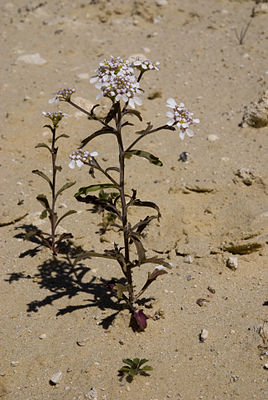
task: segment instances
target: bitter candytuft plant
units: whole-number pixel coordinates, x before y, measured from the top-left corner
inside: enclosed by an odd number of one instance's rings
[[[143,120],[141,114],[135,107],[142,104],[141,96],[143,92],[139,84],[145,73],[159,70],[159,63],[137,58],[126,60],[119,57],[112,57],[100,63],[95,75],[91,80],[99,91],[97,98],[106,97],[112,102],[106,117],[101,117],[96,114],[96,109],[100,104],[94,105],[91,110],[86,110],[71,99],[74,89],[61,89],[50,102],[66,102],[85,114],[89,119],[98,123],[100,128],[82,140],[80,148],[70,155],[70,168],[88,166],[91,179],[95,177],[94,172],[98,171],[106,178],[104,182],[87,185],[80,188],[75,195],[77,200],[88,204],[92,204],[99,210],[109,213],[109,224],[118,229],[119,241],[122,236],[122,244],[114,243],[113,247],[102,252],[86,251],[78,257],[77,261],[88,258],[100,257],[117,261],[124,275],[125,283],[111,283],[110,287],[119,300],[125,302],[134,319],[141,330],[146,329],[148,316],[143,310],[138,301],[145,291],[159,276],[167,273],[172,264],[157,256],[148,257],[142,242],[144,230],[152,220],[161,218],[160,210],[156,202],[140,200],[137,196],[137,190],[127,191],[126,184],[126,172],[125,165],[127,160],[132,157],[141,157],[153,165],[160,167],[163,165],[160,159],[146,150],[141,149],[138,144],[146,137],[164,130],[174,131],[177,127],[182,141],[186,135],[192,137],[195,133],[189,128],[194,124],[199,123],[198,119],[193,118],[193,114],[187,110],[183,103],[178,103],[172,98],[167,99],[167,106],[169,110],[166,114],[169,120],[166,124],[154,128],[150,121],[145,128],[136,132],[136,137],[130,142],[126,134],[127,128],[134,125],[129,121],[129,117],[136,117],[141,123]],[[94,151],[83,150],[85,146],[91,144],[92,140],[101,136],[107,137],[108,134],[114,137],[118,159],[118,165],[112,165],[107,168],[98,160],[98,153]],[[146,264],[152,264],[156,267],[150,272],[143,286],[137,292],[133,280],[133,270]],[[149,215],[133,224],[128,219],[130,207],[145,207],[154,210],[155,214]],[[98,196],[91,194],[98,191]]]

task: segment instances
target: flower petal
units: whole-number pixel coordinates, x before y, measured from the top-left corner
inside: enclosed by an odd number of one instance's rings
[[[193,119],[193,123],[197,123],[196,124],[200,123],[200,120],[198,119]]]
[[[88,154],[92,157],[94,157],[98,156],[98,152],[94,151],[96,152],[92,152]]]
[[[69,162],[69,167],[72,169],[74,169],[76,164],[75,160],[71,160],[70,164]]]
[[[166,114],[167,117],[172,118],[174,117],[174,113],[170,111],[167,111]]]
[[[166,103],[167,107],[169,107],[174,108],[177,104],[175,100],[172,98],[168,98],[167,101],[167,105]]]
[[[186,131],[180,131],[179,134],[179,138],[180,136],[181,140],[184,140],[185,132]]]
[[[79,168],[81,168],[84,164],[82,161],[78,160],[76,160],[76,163]]]
[[[188,129],[186,129],[186,132],[189,137],[193,137],[194,136],[194,132],[192,130]]]
[[[173,126],[175,122],[175,121],[176,120],[172,119],[168,121],[167,124],[169,126]]]

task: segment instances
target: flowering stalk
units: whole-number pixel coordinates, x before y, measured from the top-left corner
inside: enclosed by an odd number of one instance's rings
[[[95,75],[91,80],[100,91],[98,98],[103,96],[109,98],[112,103],[110,110],[105,118],[100,118],[95,115],[94,111],[97,105],[88,112],[70,99],[74,89],[62,89],[52,101],[64,101],[83,112],[91,119],[100,123],[101,128],[82,140],[80,149],[73,152],[70,156],[70,167],[88,165],[92,171],[97,170],[101,172],[109,182],[81,187],[75,195],[76,200],[97,205],[101,210],[110,212],[120,222],[112,224],[123,233],[123,248],[114,243],[114,248],[100,253],[93,251],[87,251],[80,255],[77,260],[94,257],[99,257],[117,260],[126,279],[126,284],[117,283],[111,285],[119,300],[124,299],[132,315],[141,329],[145,329],[148,318],[138,304],[140,297],[144,292],[158,276],[166,274],[171,265],[162,258],[153,256],[148,258],[142,243],[142,232],[153,219],[159,219],[161,215],[159,208],[156,203],[149,201],[143,201],[137,198],[137,191],[132,188],[132,195],[127,193],[125,185],[125,160],[133,156],[141,157],[153,164],[159,166],[163,165],[159,158],[148,152],[135,147],[141,140],[148,135],[164,130],[175,131],[175,126],[179,128],[179,133],[181,140],[186,135],[193,136],[193,132],[188,128],[193,124],[198,123],[199,119],[193,119],[191,114],[181,102],[178,106],[174,99],[168,98],[167,105],[171,110],[166,114],[170,119],[167,123],[156,128],[151,123],[147,123],[147,128],[137,132],[138,137],[126,146],[123,133],[125,126],[134,125],[127,120],[128,115],[132,115],[143,121],[140,112],[135,109],[135,105],[142,105],[140,82],[145,72],[158,69],[158,64],[150,61],[137,58],[131,61],[113,57],[100,63]],[[117,144],[118,160],[118,166],[103,168],[97,160],[97,152],[90,152],[81,149],[95,138],[107,134],[113,135]],[[157,265],[149,275],[142,288],[136,294],[132,273],[134,268],[139,267],[145,264],[152,264]],[[132,226],[128,219],[128,209],[133,206],[152,208],[157,213],[146,217]],[[133,260],[130,251],[134,244],[136,256]],[[115,189],[117,193],[103,192],[107,189]],[[92,191],[99,191],[99,197],[91,195]],[[110,170],[118,174],[116,179],[111,175]]]
[[[49,128],[52,134],[51,147],[44,143],[40,143],[34,147],[41,147],[45,148],[50,152],[52,167],[52,180],[43,172],[39,170],[33,170],[32,172],[42,177],[49,185],[51,192],[51,199],[50,203],[44,194],[39,194],[36,199],[41,203],[44,209],[40,216],[41,219],[48,217],[50,222],[50,228],[51,226],[50,234],[46,234],[42,232],[36,233],[42,240],[45,245],[51,249],[53,255],[56,256],[59,250],[60,242],[70,235],[64,234],[57,238],[56,230],[60,222],[66,217],[76,212],[75,210],[70,210],[62,216],[59,219],[56,212],[56,202],[59,195],[65,190],[75,184],[75,182],[68,182],[57,191],[56,190],[56,180],[57,172],[61,171],[61,167],[56,165],[58,149],[56,146],[56,142],[60,137],[69,137],[64,134],[57,136],[56,133],[59,123],[66,114],[65,114],[60,111],[55,113],[47,112],[43,112],[43,115],[51,120],[52,125],[45,125],[45,127]]]

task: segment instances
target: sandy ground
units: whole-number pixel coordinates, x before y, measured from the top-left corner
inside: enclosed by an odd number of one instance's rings
[[[268,13],[257,13],[251,18],[254,1],[200,0],[169,0],[161,6],[153,0],[97,0],[13,1],[1,1],[1,30],[1,225],[27,214],[21,221],[1,226],[1,316],[0,397],[9,400],[68,400],[89,399],[125,400],[268,399],[268,357],[267,294],[268,274],[267,262],[268,194],[268,128],[239,127],[245,107],[267,89],[268,71]],[[48,191],[43,180],[30,172],[38,167],[49,174],[51,166],[45,150],[33,148],[38,143],[49,139],[41,111],[53,111],[58,106],[48,104],[48,100],[62,87],[75,87],[74,99],[87,105],[94,104],[97,91],[88,81],[100,61],[111,55],[125,57],[138,53],[161,63],[160,71],[144,75],[144,105],[139,108],[144,118],[143,126],[151,120],[155,127],[166,122],[166,98],[171,97],[183,102],[201,122],[195,129],[195,136],[181,141],[177,132],[164,131],[143,141],[143,149],[157,155],[164,163],[162,168],[151,165],[145,160],[131,158],[127,168],[127,185],[138,189],[139,198],[155,201],[161,208],[162,220],[151,225],[145,240],[148,254],[164,254],[174,265],[172,272],[158,279],[146,292],[146,297],[153,297],[151,314],[160,310],[164,317],[156,321],[149,320],[145,333],[134,332],[129,326],[129,314],[125,311],[118,313],[116,300],[103,284],[113,277],[121,279],[121,272],[116,264],[98,259],[87,260],[74,268],[63,254],[55,264],[47,248],[21,239],[32,224],[46,231],[48,222],[39,220],[41,207],[34,197]],[[63,193],[59,201],[60,213],[71,207],[79,212],[62,223],[61,229],[73,234],[73,249],[101,251],[112,246],[117,234],[111,230],[100,238],[99,231],[100,216],[91,213],[86,205],[75,200],[73,196],[78,187],[92,183],[85,169],[70,170],[68,156],[96,126],[66,104],[60,104],[62,110],[70,115],[61,123],[61,131],[71,136],[60,145],[59,161],[63,168],[59,183],[76,179],[76,186]],[[137,376],[130,385],[117,376],[123,358],[147,358],[154,369],[149,377]],[[116,160],[113,140],[98,138],[86,149],[99,152],[108,166]],[[135,274],[137,287],[141,286],[152,267],[148,266]],[[241,46],[236,37],[251,19],[251,24]],[[237,256],[238,266],[235,271],[226,267],[226,259]],[[51,376],[62,371],[61,381],[53,387],[49,382]],[[178,161],[182,151],[189,152],[189,163]],[[202,329],[208,330],[208,337],[203,343],[198,339]],[[130,218],[139,219],[143,214],[135,209]],[[124,140],[130,141],[131,129]]]

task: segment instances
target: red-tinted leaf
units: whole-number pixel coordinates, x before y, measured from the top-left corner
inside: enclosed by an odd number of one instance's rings
[[[139,311],[134,311],[134,313],[133,315],[136,320],[139,327],[143,330],[147,327],[147,322],[148,316],[146,316],[143,312],[143,310],[137,310]]]

